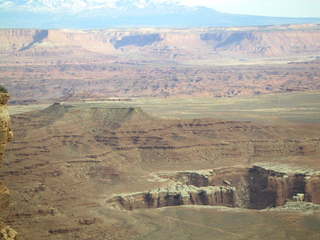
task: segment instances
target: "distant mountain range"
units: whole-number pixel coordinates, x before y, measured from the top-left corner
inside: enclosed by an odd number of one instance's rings
[[[320,23],[320,18],[288,18],[276,17],[256,16],[232,14],[222,13],[206,7],[194,7],[186,6],[178,2],[163,0],[90,0],[71,0],[67,1],[63,0],[5,0],[0,3],[0,28],[46,28],[44,29],[59,28],[94,29],[99,28],[122,27],[215,27],[248,26],[314,23]]]

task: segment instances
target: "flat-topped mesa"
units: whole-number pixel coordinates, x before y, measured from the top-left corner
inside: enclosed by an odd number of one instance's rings
[[[183,56],[190,59],[205,58],[216,58],[217,54],[221,56],[264,57],[278,57],[292,55],[304,55],[307,53],[311,53],[315,54],[319,53],[319,27],[315,25],[300,27],[288,27],[285,29],[281,27],[266,27],[211,29],[207,28],[191,29],[159,29],[155,28],[146,30],[142,28],[128,30],[118,29],[82,31],[76,30],[59,30],[55,29],[47,30],[19,29],[0,29],[0,39],[2,43],[0,47],[0,54],[14,53],[19,55],[44,56],[61,56],[83,54],[88,54],[88,50],[93,53],[115,55],[126,54],[130,60],[132,51],[136,51],[140,52],[142,56],[149,57],[167,58],[174,55]]]
[[[4,156],[5,148],[8,142],[12,139],[13,135],[11,129],[10,119],[7,107],[6,105],[10,96],[6,93],[0,93],[0,165],[2,164]],[[10,194],[8,189],[1,181],[0,183],[0,213],[4,213],[4,210],[8,208],[9,204],[9,196]],[[0,239],[11,240],[15,240],[16,238],[17,233],[12,229],[4,224],[1,220],[2,214],[1,214],[0,219]]]
[[[264,164],[248,167],[234,167],[195,171],[183,171],[158,173],[157,176],[164,180],[168,181],[169,185],[165,187],[156,189],[149,191],[116,195],[107,201],[108,205],[121,209],[132,210],[142,208],[157,208],[169,206],[192,205],[203,205],[218,206],[237,207],[253,209],[263,209],[273,207],[283,206],[289,201],[305,201],[320,204],[320,172],[306,169],[297,169],[286,166],[276,166]]]

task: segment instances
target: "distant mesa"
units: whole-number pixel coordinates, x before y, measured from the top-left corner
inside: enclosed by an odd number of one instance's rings
[[[52,116],[52,117],[60,115],[62,115],[67,112],[69,111],[69,109],[73,107],[72,105],[68,105],[62,104],[58,102],[56,102],[54,103],[48,107],[40,111],[40,114],[44,114],[48,116],[48,117]]]
[[[216,28],[180,29],[157,29],[153,28],[145,29],[144,28],[127,30],[116,29],[94,30],[79,31],[75,30],[47,30],[25,29],[0,29],[0,38],[3,42],[0,48],[0,55],[46,57],[55,57],[88,55],[105,57],[107,55],[117,59],[120,56],[125,56],[127,61],[134,59],[132,53],[139,53],[141,58],[147,61],[155,59],[159,61],[167,61],[175,56],[179,57],[178,60],[183,60],[188,61],[198,59],[217,59],[218,56],[228,58],[267,57],[304,56],[312,53],[313,55],[320,54],[320,47],[319,42],[320,34],[320,25],[312,24],[314,25],[298,26],[291,25],[284,28],[280,26],[240,28],[226,28],[222,29]]]
[[[179,29],[167,28],[101,29],[97,30],[37,29],[0,29],[0,58],[6,60],[1,69],[2,78],[1,83],[9,88],[12,96],[11,103],[20,104],[31,104],[36,102],[49,101],[105,100],[107,98],[128,99],[138,97],[198,96],[223,97],[245,96],[300,91],[316,90],[320,88],[317,80],[319,76],[318,68],[320,51],[320,24],[306,24],[304,25],[294,25],[216,28],[183,28]],[[21,85],[21,76],[23,76],[27,84]]]
[[[81,110],[76,110],[75,106],[67,104],[57,102],[44,109],[40,111],[32,113],[32,117],[38,118],[42,119],[42,123],[55,121],[66,118],[69,119],[71,115],[73,119],[80,119],[88,124],[98,124],[98,126],[108,128],[112,128],[114,129],[120,127],[124,123],[129,122],[127,121],[134,122],[144,120],[152,119],[152,117],[147,114],[139,107],[93,107]],[[72,113],[67,118],[65,115],[66,113]]]

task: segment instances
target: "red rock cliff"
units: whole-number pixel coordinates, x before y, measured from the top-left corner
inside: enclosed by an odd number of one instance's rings
[[[4,159],[4,154],[6,145],[12,138],[12,133],[10,125],[10,119],[6,104],[9,98],[9,95],[5,93],[0,93],[0,164],[2,164]],[[0,183],[0,236],[0,240],[16,240],[17,233],[12,229],[1,221],[1,218],[5,216],[5,211],[8,207],[9,203],[9,191],[7,187],[1,182]]]

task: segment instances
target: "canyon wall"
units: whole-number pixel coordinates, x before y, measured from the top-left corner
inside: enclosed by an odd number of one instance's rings
[[[10,119],[6,105],[9,98],[9,95],[5,93],[0,93],[0,164],[3,164],[4,156],[5,149],[7,144],[12,138],[12,133],[10,123]],[[15,240],[17,235],[15,231],[8,226],[2,222],[1,217],[5,217],[7,209],[9,205],[9,198],[10,194],[8,189],[1,181],[0,183],[0,236],[0,240]]]
[[[127,210],[131,210],[141,208],[158,208],[170,206],[191,205],[202,205],[219,206],[223,206],[234,207],[234,189],[230,187],[218,187],[212,186],[202,187],[198,187],[190,185],[175,184],[167,187],[161,188],[156,189],[151,191],[134,193],[132,194],[125,194],[116,196],[106,202],[115,207],[119,207]]]
[[[307,200],[314,203],[319,204],[320,204],[320,176],[318,175],[316,176],[308,177],[305,186],[305,190],[307,194],[306,197]]]
[[[144,192],[133,193],[117,195],[106,201],[110,206],[122,209],[131,210],[142,208],[159,208],[169,206],[192,205],[201,205],[218,206],[237,207],[253,209],[263,209],[273,207],[277,207],[285,205],[287,201],[304,201],[319,204],[320,173],[315,171],[286,169],[275,166],[261,165],[263,166],[253,166],[249,168],[239,167],[215,169],[204,171],[191,171],[167,173],[160,173],[158,176],[169,181],[168,186]]]
[[[88,30],[44,29],[0,29],[0,81],[10,92],[12,102],[24,104],[45,101],[59,101],[116,97],[146,97],[189,96],[224,97],[245,96],[298,91],[319,90],[319,85],[320,25],[308,25],[269,26],[263,27],[171,29],[155,28]]]
[[[14,53],[19,55],[23,54],[37,56],[45,56],[61,54],[66,55],[72,53],[77,55],[80,51],[88,53],[122,55],[128,53],[133,53],[138,51],[141,56],[160,57],[187,58],[191,60],[195,57],[199,58],[212,57],[218,54],[226,56],[266,56],[271,57],[289,55],[295,55],[318,54],[320,51],[320,37],[318,25],[293,26],[285,28],[277,27],[270,28],[266,27],[246,28],[225,28],[215,29],[209,28],[187,29],[158,29],[154,28],[97,30],[54,30],[12,29],[0,30],[0,39],[3,43],[0,47],[0,53]]]

